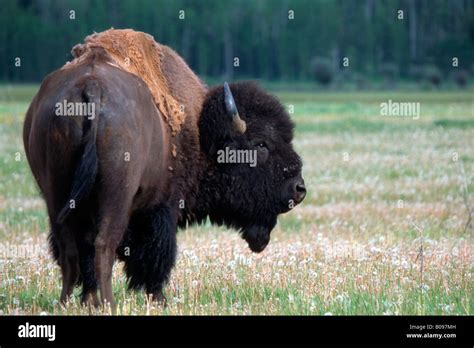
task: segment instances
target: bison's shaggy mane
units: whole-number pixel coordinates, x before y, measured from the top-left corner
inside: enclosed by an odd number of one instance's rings
[[[162,68],[164,63],[165,55],[171,49],[156,42],[152,36],[148,34],[128,29],[119,30],[115,29],[111,29],[100,33],[95,33],[86,37],[83,44],[78,44],[73,47],[71,53],[75,58],[72,62],[68,62],[63,68],[68,68],[81,62],[89,56],[94,48],[103,48],[111,57],[118,67],[141,78],[147,85],[152,95],[158,109],[169,125],[174,135],[181,130],[181,125],[185,122],[186,114],[176,97],[172,93],[168,82]]]

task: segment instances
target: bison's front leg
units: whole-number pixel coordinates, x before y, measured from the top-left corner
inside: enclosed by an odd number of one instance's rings
[[[153,299],[159,302],[165,303],[165,298],[162,291],[164,286],[169,279],[170,274],[175,262],[177,245],[176,240],[177,225],[175,215],[167,205],[159,205],[159,206],[135,212],[132,216],[127,233],[119,249],[120,258],[125,261],[125,269],[129,282],[130,289],[145,289],[147,293],[152,295]]]

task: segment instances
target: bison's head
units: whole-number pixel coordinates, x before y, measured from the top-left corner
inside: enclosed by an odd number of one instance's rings
[[[262,90],[255,82],[242,82],[214,88],[210,90],[204,103],[199,123],[201,147],[208,157],[213,166],[210,190],[214,191],[215,203],[209,214],[212,221],[220,224],[224,223],[240,229],[251,250],[255,252],[261,252],[269,242],[271,229],[275,226],[278,214],[287,212],[304,199],[306,191],[301,172],[302,166],[301,159],[292,147],[293,130],[294,126],[288,114],[278,99]]]

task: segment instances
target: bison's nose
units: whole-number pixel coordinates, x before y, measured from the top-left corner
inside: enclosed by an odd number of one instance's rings
[[[306,194],[306,190],[305,186],[304,181],[305,180],[301,179],[296,182],[294,188],[295,196],[295,201],[296,203],[300,203],[305,198]]]

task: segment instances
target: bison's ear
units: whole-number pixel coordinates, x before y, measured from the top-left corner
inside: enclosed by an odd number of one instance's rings
[[[246,122],[240,116],[238,112],[238,107],[233,96],[231,89],[239,89],[238,84],[230,86],[226,82],[223,86],[219,86],[212,89],[207,94],[202,107],[201,116],[198,124],[199,128],[201,147],[209,156],[214,157],[218,150],[227,146],[231,146],[235,138],[246,132]]]

